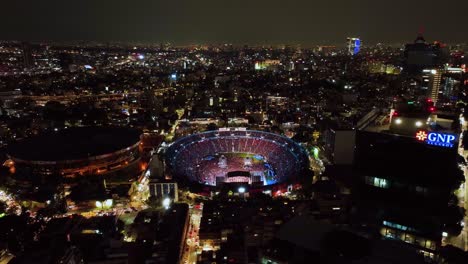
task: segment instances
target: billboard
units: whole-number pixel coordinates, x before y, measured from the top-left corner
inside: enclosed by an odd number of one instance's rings
[[[431,145],[449,148],[452,148],[457,145],[455,144],[457,139],[456,135],[448,133],[431,132],[427,132],[422,130],[417,132],[415,138],[419,141],[425,142],[426,144]]]

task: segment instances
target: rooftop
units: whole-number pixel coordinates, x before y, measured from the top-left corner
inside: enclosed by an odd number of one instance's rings
[[[135,129],[107,127],[78,127],[61,130],[57,132],[47,133],[18,141],[8,147],[7,153],[12,157],[19,159],[34,161],[53,161],[78,160],[112,153],[129,147],[139,142],[141,132]]]

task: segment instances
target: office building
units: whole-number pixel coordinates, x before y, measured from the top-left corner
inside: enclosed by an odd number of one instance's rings
[[[31,44],[28,42],[23,42],[22,45],[23,59],[23,63],[24,69],[31,69],[34,65],[34,60],[33,58]]]
[[[428,44],[420,32],[414,42],[415,43],[406,44],[404,54],[404,62],[405,66],[404,68],[407,73],[415,74],[419,74],[424,69],[439,68],[443,66],[448,60],[448,50],[444,44],[437,42],[433,44]]]
[[[449,205],[455,190],[459,188],[464,179],[463,172],[459,169],[457,152],[458,140],[457,117],[426,112],[424,108],[428,107],[427,102],[420,104],[423,110],[418,114],[414,107],[400,108],[396,110],[389,127],[381,126],[381,130],[367,128],[356,132],[356,148],[353,169],[355,184],[354,192],[357,205],[356,217],[360,218],[361,223],[367,221],[379,231],[383,239],[400,240],[405,242],[429,259],[436,258],[438,251],[442,245],[443,234],[457,234],[461,228],[458,217],[461,211],[457,205]],[[363,220],[364,215],[369,218]],[[411,105],[418,104],[412,101]]]
[[[436,105],[438,100],[439,95],[439,91],[441,83],[442,75],[442,71],[438,70],[431,70],[430,81],[429,80],[428,98],[430,98],[434,103],[434,105]]]
[[[177,182],[159,182],[152,180],[149,184],[149,188],[150,196],[155,197],[162,200],[166,198],[170,198],[171,200],[172,201],[177,202],[178,200],[178,186]]]
[[[347,51],[349,55],[353,56],[358,54],[361,48],[361,41],[359,38],[349,37],[347,39]]]

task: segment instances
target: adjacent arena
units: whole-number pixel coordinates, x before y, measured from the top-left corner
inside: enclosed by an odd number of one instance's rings
[[[78,127],[65,129],[55,132],[47,133],[18,141],[10,145],[7,150],[7,155],[14,163],[15,168],[18,170],[24,169],[33,173],[45,175],[50,174],[59,174],[68,177],[93,174],[101,174],[118,169],[122,168],[136,161],[140,158],[139,149],[141,131],[135,129],[107,127]]]
[[[210,131],[181,138],[168,147],[166,151],[166,165],[174,178],[191,183],[195,183],[207,186],[219,186],[225,183],[236,183],[247,184],[253,187],[261,187],[288,182],[295,179],[308,169],[309,163],[307,154],[302,147],[290,139],[279,135],[266,132],[234,129],[236,130],[226,130]]]

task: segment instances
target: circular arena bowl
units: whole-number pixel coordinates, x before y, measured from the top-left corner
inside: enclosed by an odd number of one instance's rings
[[[42,134],[18,141],[8,146],[7,151],[7,155],[13,162],[17,169],[26,169],[36,174],[59,174],[71,177],[90,174],[101,174],[122,168],[140,158],[139,157],[138,145],[139,146],[141,132],[135,129],[112,127],[75,127]]]
[[[213,187],[217,187],[227,183],[247,184],[252,187],[264,187],[293,181],[303,174],[310,167],[307,153],[300,145],[290,139],[277,134],[259,131],[241,130],[223,130],[211,131],[192,135],[179,139],[169,146],[165,154],[166,164],[173,177],[179,181]]]

